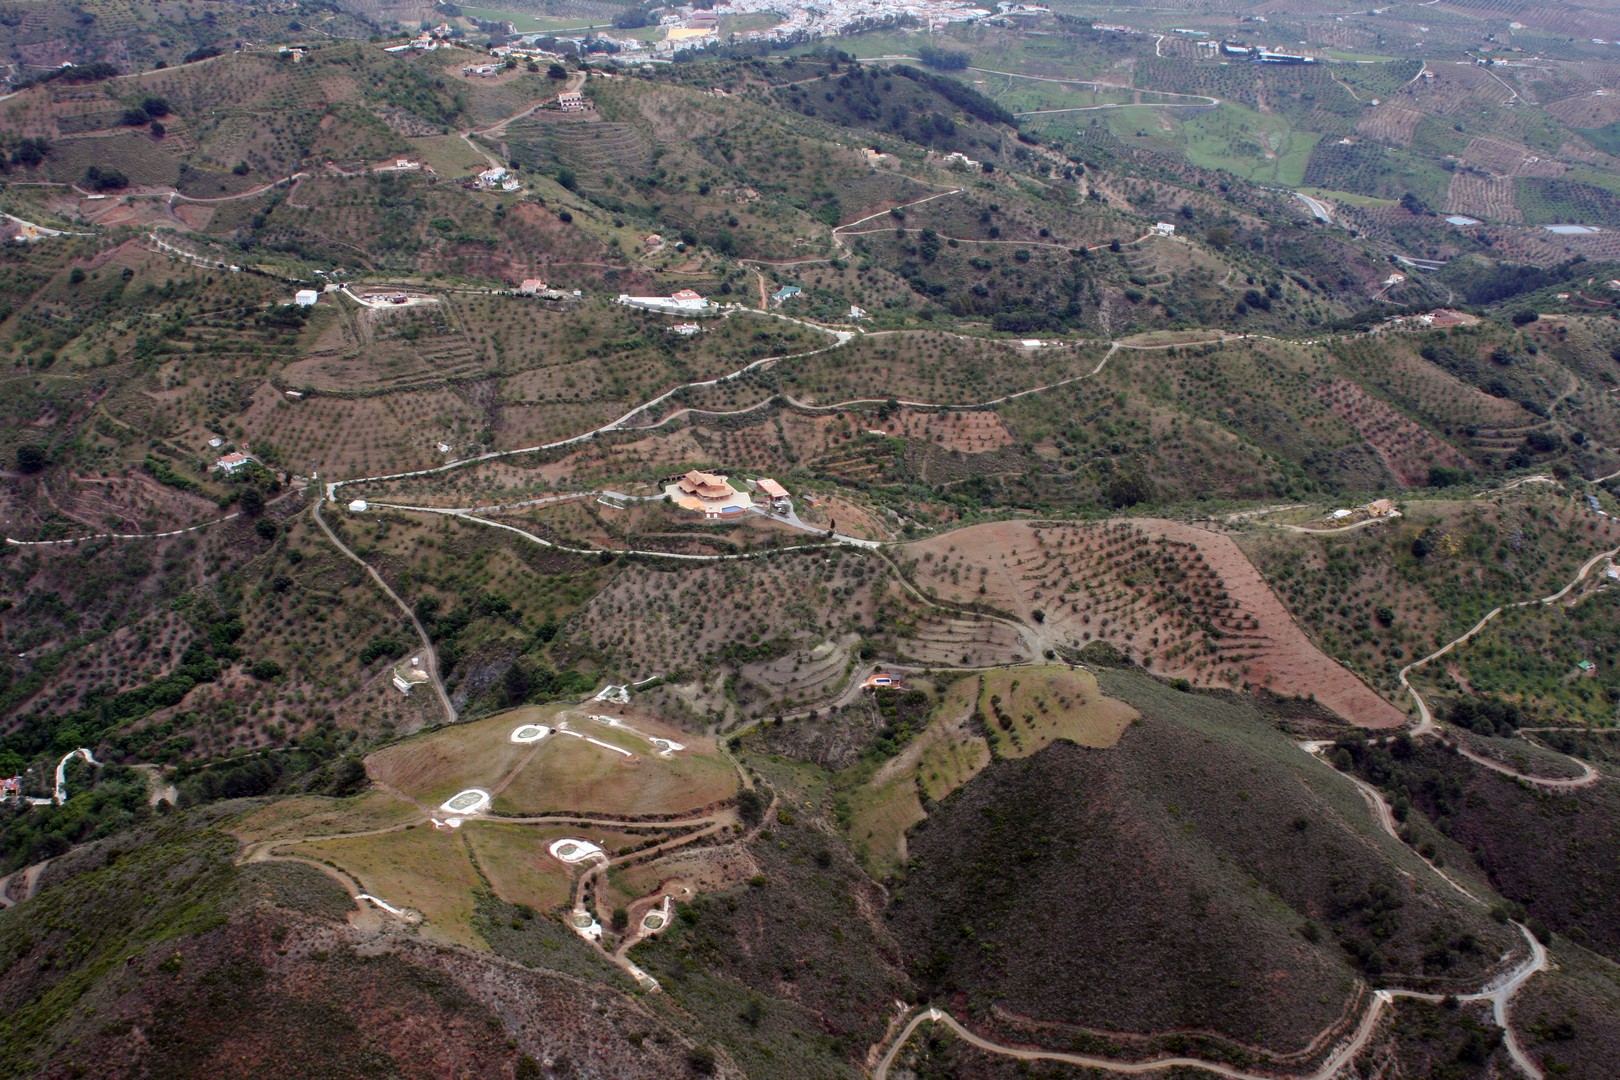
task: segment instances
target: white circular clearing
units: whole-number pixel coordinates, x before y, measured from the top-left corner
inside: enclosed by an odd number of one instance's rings
[[[540,725],[526,724],[515,729],[511,734],[510,739],[511,743],[525,744],[538,742],[551,733],[551,729]]]
[[[596,856],[604,855],[603,849],[587,840],[572,838],[563,838],[553,842],[548,849],[555,858],[567,864],[574,864]]]
[[[492,798],[489,792],[479,789],[467,789],[458,793],[441,805],[441,810],[464,816],[477,814],[488,806]]]

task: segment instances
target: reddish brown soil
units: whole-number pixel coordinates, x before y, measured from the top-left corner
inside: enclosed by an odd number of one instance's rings
[[[1240,549],[1225,536],[1168,520],[1137,519],[1087,525],[1004,522],[976,526],[907,546],[907,555],[918,560],[917,581],[951,600],[984,603],[1016,615],[1042,638],[1044,647],[1079,648],[1092,641],[1108,641],[1151,670],[1204,685],[1264,689],[1279,695],[1311,696],[1349,722],[1368,728],[1391,728],[1405,723],[1405,716],[1352,673],[1320,651],[1299,628]]]
[[[1444,465],[1466,470],[1468,462],[1460,452],[1386,403],[1347,380],[1337,377],[1317,388],[1317,397],[1365,439],[1388,469],[1404,485],[1410,487],[1426,484],[1430,465]]]

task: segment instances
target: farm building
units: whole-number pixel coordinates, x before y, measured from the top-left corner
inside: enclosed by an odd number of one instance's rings
[[[416,686],[429,681],[429,676],[420,666],[420,657],[413,657],[408,667],[402,664],[395,667],[392,676],[393,685],[404,695],[409,696]]]
[[[702,513],[709,519],[744,511],[752,506],[752,500],[748,494],[738,491],[730,485],[726,476],[693,470],[666,486],[666,496],[676,505],[684,509]]]
[[[547,286],[544,280],[531,278],[523,280],[519,287],[519,292],[524,295],[536,295],[545,291]]]
[[[294,299],[294,303],[299,306],[304,307],[312,306],[316,304],[318,300],[319,294],[316,290],[310,289],[304,289],[296,291]]]
[[[771,295],[771,300],[778,304],[801,295],[802,290],[797,286],[788,285],[780,288]]]
[[[678,323],[669,327],[669,332],[684,336],[691,336],[700,332],[701,328],[697,323]]]
[[[851,305],[848,316],[852,321],[858,321],[867,318],[868,314],[866,310],[855,305]]]
[[[791,507],[789,492],[779,483],[773,479],[767,478],[762,478],[757,481],[757,488],[771,500],[773,508],[779,511],[785,511]]]
[[[1177,227],[1171,223],[1159,222],[1154,225],[1152,231],[1154,235],[1170,237],[1174,235]]]
[[[237,450],[225,455],[216,461],[215,467],[228,475],[232,475],[256,460],[250,456]]]
[[[567,112],[576,112],[585,111],[593,106],[581,93],[575,92],[560,94],[558,100],[558,105],[561,110]]]

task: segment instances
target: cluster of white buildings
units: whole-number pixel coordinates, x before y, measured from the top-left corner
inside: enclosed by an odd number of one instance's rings
[[[443,23],[431,29],[423,31],[409,42],[404,44],[386,48],[385,52],[398,53],[414,50],[425,51],[434,51],[441,47],[449,47],[452,29],[448,24]]]
[[[514,192],[520,189],[521,184],[505,167],[493,166],[477,175],[471,182],[473,187],[478,190],[498,190],[506,192]]]
[[[832,37],[881,21],[909,15],[921,26],[931,29],[957,22],[970,22],[994,16],[994,10],[952,0],[825,0],[814,5],[783,5],[780,0],[731,0],[710,12],[681,8],[678,15],[668,17],[681,28],[690,31],[673,43],[678,46],[693,42],[695,35],[689,33],[715,24],[708,20],[728,14],[772,14],[784,20],[769,29],[749,31],[737,35],[744,40],[766,40],[782,38]],[[1018,12],[1036,15],[1038,9]],[[1006,5],[1027,10],[1028,5]]]

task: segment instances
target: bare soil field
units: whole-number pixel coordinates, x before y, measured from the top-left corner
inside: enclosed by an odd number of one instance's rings
[[[982,602],[1015,615],[1051,648],[1079,649],[1094,640],[1107,642],[1151,669],[1204,685],[1263,689],[1284,696],[1310,696],[1359,727],[1390,728],[1406,722],[1403,714],[1311,643],[1231,539],[1174,521],[1134,519],[1089,526],[1006,522],[976,526],[906,546],[908,556],[919,558],[918,581],[959,602]]]

